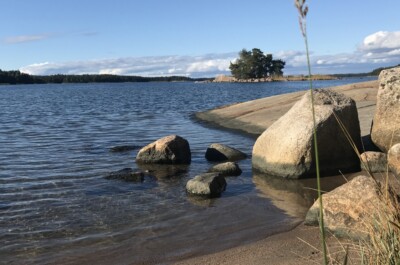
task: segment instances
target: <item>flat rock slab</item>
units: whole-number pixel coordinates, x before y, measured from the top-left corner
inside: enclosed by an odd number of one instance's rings
[[[243,131],[250,134],[259,135],[273,123],[277,120],[284,114],[304,95],[305,91],[297,92],[274,96],[259,99],[222,107],[207,111],[196,113],[196,117],[202,120],[220,125],[227,128]],[[376,105],[376,97],[378,90],[378,80],[373,81],[363,82],[329,88],[334,91],[342,93],[356,101],[362,136],[370,134],[371,125]]]

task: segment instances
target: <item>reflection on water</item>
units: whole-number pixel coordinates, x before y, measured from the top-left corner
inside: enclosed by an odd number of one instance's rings
[[[154,164],[150,164],[138,163],[137,165],[140,170],[146,174],[156,177],[158,180],[176,178],[181,178],[183,177],[185,173],[187,173],[189,169],[189,165],[178,165],[158,164],[160,165]]]
[[[303,219],[310,207],[318,197],[317,190],[317,183],[315,178],[301,179],[287,179],[279,177],[270,176],[263,173],[253,172],[253,181],[257,190],[261,192],[261,196],[270,199],[272,204],[286,213],[291,216]],[[344,176],[340,175],[321,178],[321,190],[324,192],[328,192],[350,180],[356,176],[360,175],[362,173],[352,173]]]

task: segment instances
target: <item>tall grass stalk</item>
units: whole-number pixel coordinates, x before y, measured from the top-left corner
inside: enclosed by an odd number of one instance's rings
[[[307,0],[295,0],[295,5],[299,13],[299,23],[301,31],[305,44],[307,60],[309,84],[312,108],[313,126],[314,149],[315,153],[316,172],[317,178],[317,185],[319,201],[319,224],[321,236],[321,241],[323,252],[324,264],[328,264],[327,252],[325,230],[323,212],[323,203],[321,193],[320,175],[319,160],[318,148],[317,141],[316,122],[314,102],[313,89],[310,58],[306,24],[306,18],[308,11],[308,6],[305,2]]]

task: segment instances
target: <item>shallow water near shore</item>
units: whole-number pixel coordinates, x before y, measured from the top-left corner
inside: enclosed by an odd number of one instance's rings
[[[15,264],[66,264],[71,263],[124,264],[168,262],[180,258],[213,252],[260,239],[272,234],[287,230],[300,222],[308,205],[312,202],[312,195],[302,189],[309,181],[289,182],[265,178],[252,172],[250,158],[239,162],[243,172],[240,177],[227,177],[227,190],[220,198],[204,199],[189,196],[184,192],[187,180],[213,166],[203,158],[208,145],[217,142],[232,146],[250,155],[254,141],[253,137],[206,127],[190,118],[193,113],[228,104],[274,95],[307,89],[308,82],[292,82],[245,84],[185,83],[64,84],[0,86],[0,243],[0,262]],[[108,173],[128,167],[145,170],[134,163],[134,159],[139,148],[123,152],[110,152],[110,147],[126,145],[141,147],[168,134],[177,134],[189,140],[192,152],[192,164],[176,173],[170,173],[167,168],[152,168],[142,183],[136,183],[104,179]],[[357,78],[314,82],[315,87],[326,87],[370,80]]]

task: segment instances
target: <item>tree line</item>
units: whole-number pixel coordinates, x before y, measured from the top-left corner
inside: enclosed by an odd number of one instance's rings
[[[239,57],[233,64],[231,61],[229,69],[231,70],[231,74],[237,79],[255,79],[264,78],[283,75],[283,69],[285,65],[284,61],[279,59],[274,61],[272,54],[264,54],[259,48],[254,48],[250,51],[243,49],[239,52]]]
[[[108,83],[131,82],[166,82],[189,81],[199,81],[210,80],[210,78],[191,78],[183,76],[176,76],[154,77],[130,76],[125,76],[106,74],[95,74],[71,75],[67,75],[61,74],[45,76],[33,75],[26,74],[21,72],[17,70],[9,71],[2,71],[0,68],[0,84],[34,84],[57,83]]]

